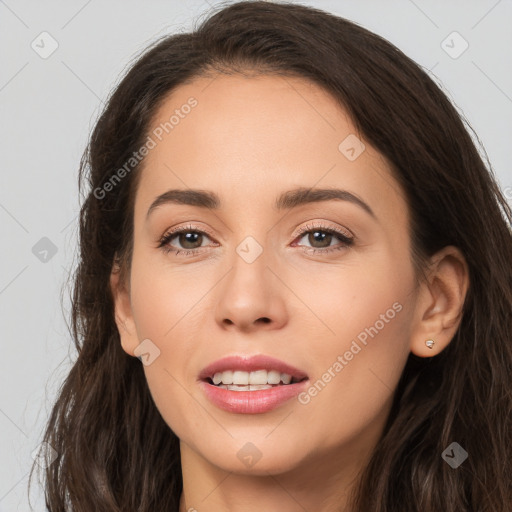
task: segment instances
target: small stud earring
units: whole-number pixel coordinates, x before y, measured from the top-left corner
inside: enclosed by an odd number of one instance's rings
[[[435,341],[430,339],[425,341],[426,346],[430,349],[433,349],[433,345],[435,344]]]

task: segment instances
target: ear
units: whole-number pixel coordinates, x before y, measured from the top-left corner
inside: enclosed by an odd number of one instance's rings
[[[464,302],[469,285],[469,272],[466,260],[458,248],[448,245],[432,257],[427,276],[427,281],[420,284],[420,288],[417,298],[412,329],[411,348],[412,353],[420,357],[430,357],[436,355],[446,348],[453,338],[461,322]],[[435,344],[431,350],[426,344],[426,340],[434,340]]]
[[[136,357],[134,351],[139,344],[138,337],[131,307],[130,293],[128,280],[122,279],[122,274],[117,261],[113,266],[110,278],[110,284],[114,305],[116,326],[119,332],[122,347],[125,352],[131,356]]]

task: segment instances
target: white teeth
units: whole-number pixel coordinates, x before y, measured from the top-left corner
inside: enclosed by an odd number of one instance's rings
[[[234,391],[253,391],[272,388],[274,386],[268,385],[249,385],[245,386],[241,385],[228,385],[220,384],[218,387]]]
[[[250,385],[249,388],[249,390],[256,390],[269,389],[273,387],[270,385]]]
[[[227,371],[215,373],[212,379],[214,384],[223,387],[226,385],[238,385],[235,390],[246,390],[238,386],[245,386],[248,388],[252,385],[256,386],[271,385],[277,385],[281,382],[284,384],[290,384],[292,379],[291,375],[273,370],[269,371],[265,370],[259,370],[250,372],[240,371],[235,371],[227,370]]]
[[[267,384],[267,371],[265,370],[257,370],[259,371],[254,371],[249,374],[249,384],[261,385],[266,384]]]
[[[291,375],[285,373],[281,373],[280,376],[281,380],[284,384],[288,384],[290,383],[292,379]]]
[[[248,385],[249,383],[249,374],[248,372],[238,371],[234,371],[233,374],[233,384],[244,385]]]
[[[267,374],[267,380],[268,384],[279,384],[281,379],[280,373],[276,371],[269,371]]]

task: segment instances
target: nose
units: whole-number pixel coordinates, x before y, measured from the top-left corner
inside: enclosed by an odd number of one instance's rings
[[[278,270],[269,266],[275,267],[275,259],[270,258],[268,252],[264,250],[255,260],[245,259],[237,253],[234,257],[232,267],[218,288],[217,302],[215,313],[217,323],[225,330],[237,330],[245,332],[249,332],[260,329],[269,330],[281,328],[287,323],[286,295],[288,290],[279,277]]]

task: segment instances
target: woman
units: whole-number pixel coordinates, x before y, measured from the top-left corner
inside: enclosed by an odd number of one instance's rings
[[[80,260],[74,287],[73,334],[79,354],[51,414],[44,438],[59,454],[46,470],[46,498],[49,511],[259,511],[509,511],[512,503],[511,422],[512,213],[452,104],[421,68],[384,39],[342,18],[306,6],[243,1],[220,10],[192,33],[164,37],[138,59],[114,91],[93,132],[80,169],[86,192],[80,218]]]

